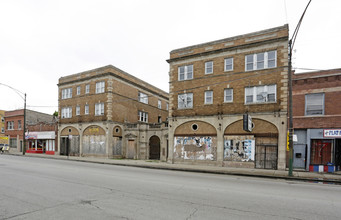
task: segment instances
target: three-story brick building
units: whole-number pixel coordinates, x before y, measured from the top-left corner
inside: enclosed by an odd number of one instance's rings
[[[169,60],[170,68],[169,76],[170,86],[169,133],[169,161],[187,163],[211,164],[221,166],[278,169],[285,169],[286,163],[286,148],[288,81],[288,24],[279,27],[178,49],[171,51]],[[243,130],[243,117],[246,114],[252,118],[252,123],[249,127],[250,131]]]
[[[165,160],[167,149],[167,130],[166,123],[168,115],[168,93],[161,90],[115,67],[111,65],[59,78],[59,105],[60,119],[59,124],[60,150],[60,154],[65,155],[118,157],[140,159],[161,159]]]

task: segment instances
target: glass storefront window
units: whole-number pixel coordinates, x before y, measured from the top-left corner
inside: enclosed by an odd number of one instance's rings
[[[310,164],[315,165],[326,165],[329,163],[333,163],[332,159],[333,151],[333,140],[322,140],[318,139],[316,140],[312,140],[311,143],[311,147]]]

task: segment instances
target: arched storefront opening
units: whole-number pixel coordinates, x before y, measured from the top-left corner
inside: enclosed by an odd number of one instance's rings
[[[149,159],[158,160],[160,160],[160,141],[159,137],[155,136],[152,136],[149,140]]]
[[[101,155],[105,155],[106,153],[106,141],[105,130],[98,126],[94,125],[86,128],[83,133],[83,147],[82,151],[84,155],[89,155],[89,156],[93,155],[96,156]]]
[[[68,126],[61,131],[60,136],[60,155],[66,155],[75,156],[79,156],[80,154],[80,138],[78,130],[74,127],[70,126]]]
[[[113,136],[112,149],[112,153],[114,157],[122,157],[123,154],[122,149],[122,130],[120,126],[115,126],[113,129]]]
[[[239,164],[243,161],[242,166],[252,168],[252,167],[264,169],[277,169],[278,153],[278,130],[275,125],[267,121],[259,119],[253,119],[254,127],[252,132],[247,132],[243,130],[243,120],[237,121],[231,124],[225,129],[224,134],[224,161],[230,165]]]
[[[217,133],[215,127],[208,123],[201,121],[191,121],[183,124],[177,127],[174,133],[174,160],[202,160],[215,161],[217,158]]]

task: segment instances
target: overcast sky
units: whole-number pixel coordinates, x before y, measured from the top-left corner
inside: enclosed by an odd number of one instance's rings
[[[168,79],[169,66],[166,61],[171,50],[197,44],[284,25],[288,22],[291,36],[309,0],[153,0],[0,0],[0,110],[11,110],[23,108],[24,102],[16,92],[2,84],[7,85],[27,94],[27,108],[51,114],[58,109],[58,91],[57,84],[60,77],[100,67],[111,64],[147,82],[168,92]],[[296,40],[293,64],[295,68],[324,69],[341,68],[341,41],[341,0],[312,0],[305,16]]]

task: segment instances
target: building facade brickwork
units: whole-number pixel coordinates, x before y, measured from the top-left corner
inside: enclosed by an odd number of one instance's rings
[[[59,91],[59,115],[60,119],[59,128],[59,132],[61,139],[60,154],[67,154],[81,156],[121,157],[125,158],[146,159],[152,158],[165,159],[166,155],[167,139],[167,128],[168,106],[168,93],[161,90],[111,65],[60,78],[58,83]],[[152,151],[150,145],[151,139],[154,135],[153,141],[157,137],[159,143],[153,145],[152,140]],[[161,146],[153,147],[158,144]],[[160,152],[158,156],[154,155]]]
[[[169,62],[170,66],[169,77],[170,82],[169,135],[169,161],[173,162],[214,164],[221,166],[250,167],[276,169],[285,169],[285,152],[286,140],[288,79],[287,75],[288,53],[288,25],[279,27],[183,48],[171,51]],[[242,121],[244,113],[252,116],[254,129],[251,133],[243,130]]]

